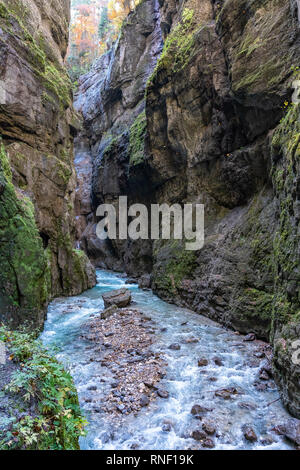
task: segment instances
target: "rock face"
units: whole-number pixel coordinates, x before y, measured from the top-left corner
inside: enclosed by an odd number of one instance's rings
[[[145,0],[137,7],[136,11],[130,14],[122,29],[120,38],[112,51],[101,57],[90,73],[81,78],[78,95],[75,104],[76,109],[82,113],[84,120],[84,131],[76,138],[75,151],[75,161],[79,182],[77,190],[77,219],[78,237],[82,246],[97,266],[131,273],[138,276],[152,271],[152,247],[150,242],[140,241],[100,241],[96,235],[96,220],[95,212],[98,205],[104,203],[116,204],[120,195],[127,195],[129,204],[135,201],[142,201],[147,205],[151,199],[152,190],[144,156],[144,142],[146,129],[145,104],[144,98],[146,83],[154,68],[162,45],[159,18],[158,4],[156,0]]]
[[[300,417],[299,364],[293,360],[295,341],[299,339],[300,278],[299,255],[299,110],[297,85],[300,54],[299,17],[299,1],[202,0],[199,4],[192,0],[160,0],[159,13],[154,1],[144,1],[128,19],[115,49],[100,60],[91,73],[82,78],[77,105],[84,118],[84,158],[88,159],[92,199],[79,211],[81,244],[99,266],[125,270],[137,277],[151,272],[152,288],[163,298],[188,307],[242,333],[250,333],[274,343],[275,376],[281,390],[283,401],[294,415]],[[116,203],[117,196],[127,194],[131,203],[201,203],[205,205],[205,246],[198,252],[187,252],[179,241],[155,241],[152,246],[144,241],[120,241],[100,242],[95,235],[95,207],[102,202]],[[162,53],[154,68],[155,58],[160,49],[160,36],[157,26],[159,20],[164,44]],[[142,73],[136,73],[136,61],[143,64]],[[143,96],[147,77],[145,115]],[[133,37],[135,54],[130,53]],[[137,44],[142,44],[140,53],[136,52]]]
[[[76,180],[73,162],[73,139],[77,126],[72,104],[71,85],[62,64],[68,42],[69,0],[48,2],[11,0],[0,2],[0,55],[1,59],[0,80],[0,133],[2,137],[0,165],[0,258],[1,262],[0,285],[0,320],[16,325],[29,322],[36,327],[42,327],[47,302],[54,296],[77,294],[95,284],[94,270],[83,252],[74,249],[75,222],[74,207]]]

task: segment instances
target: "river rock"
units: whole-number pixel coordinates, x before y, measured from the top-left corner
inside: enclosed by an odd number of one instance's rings
[[[249,333],[248,336],[247,334],[243,340],[245,342],[251,342],[256,340],[256,335],[253,333]]]
[[[203,422],[202,427],[203,431],[207,433],[206,434],[210,435],[214,435],[216,433],[216,429],[215,425],[212,422],[208,421],[204,421],[206,422]]]
[[[142,395],[141,400],[140,398],[140,403],[142,407],[145,407],[149,405],[150,401],[149,397],[146,395]]]
[[[198,360],[198,367],[204,367],[208,365],[208,360],[204,358],[202,358]]]
[[[226,400],[227,400],[231,399],[233,395],[237,395],[239,393],[237,389],[233,387],[225,389],[220,389],[215,392],[215,396],[218,397],[222,398]]]
[[[201,414],[205,413],[209,411],[207,408],[200,406],[202,405],[197,404],[193,406],[191,410],[191,414],[197,417],[203,415]]]
[[[144,289],[150,289],[151,287],[151,276],[148,274],[142,275],[138,282],[139,288]]]
[[[117,313],[119,309],[118,308],[116,305],[113,305],[108,308],[107,308],[101,312],[101,319],[104,320],[108,319],[110,317],[115,313]]]
[[[164,424],[162,427],[162,431],[167,432],[171,432],[172,428],[171,424],[167,423],[169,424]]]
[[[112,306],[115,306],[120,308],[124,308],[130,305],[132,298],[131,293],[128,289],[124,288],[121,289],[112,291],[111,291],[104,294],[102,296],[104,303],[106,309]]]
[[[206,439],[202,442],[202,446],[203,448],[207,448],[211,449],[215,447],[215,444],[213,440],[211,439]]]
[[[288,421],[283,424],[276,427],[275,430],[278,434],[285,436],[288,440],[294,443],[295,445],[300,446],[300,420],[294,419],[289,419]]]
[[[157,391],[157,395],[162,398],[166,399],[169,398],[169,392],[167,390],[163,389],[158,389]]]
[[[207,434],[202,430],[201,429],[197,429],[192,432],[191,437],[195,440],[199,441],[203,440],[207,438]]]
[[[223,361],[220,359],[222,358],[216,357],[214,358],[213,359],[214,363],[218,366],[223,366]]]
[[[174,343],[170,345],[169,348],[171,350],[172,350],[176,351],[181,349],[181,347],[178,343]]]
[[[251,426],[247,425],[244,425],[242,428],[243,434],[246,440],[250,442],[255,442],[258,440],[257,437],[257,436],[254,430]]]

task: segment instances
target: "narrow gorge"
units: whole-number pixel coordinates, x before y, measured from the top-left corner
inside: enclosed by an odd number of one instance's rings
[[[59,346],[56,360],[51,356],[48,374],[68,375],[70,395],[62,400],[76,422],[75,432],[66,419],[55,443],[60,448],[78,448],[78,437],[81,449],[281,449],[300,448],[300,168],[300,5],[298,0],[141,0],[123,21],[115,42],[74,85],[65,69],[70,17],[70,0],[4,0],[0,2],[0,261],[0,339],[6,346],[9,360],[0,373],[0,388],[5,387],[22,361],[36,362],[37,350],[29,354],[20,345],[23,336],[33,345],[38,334],[45,347]],[[186,251],[185,240],[99,239],[97,208],[104,203],[118,208],[120,196],[128,196],[128,205],[142,204],[150,210],[152,204],[203,204],[205,212],[205,243],[201,251]],[[134,302],[107,312],[101,296],[109,290],[127,289]],[[11,391],[0,399],[0,435],[12,427],[4,419],[19,406]],[[37,406],[32,396],[30,416],[35,418]],[[54,425],[54,417],[48,409],[47,425]],[[46,439],[40,446],[52,449],[54,444]],[[83,437],[84,417],[88,420],[87,435]],[[61,438],[63,432],[73,437],[68,441]],[[16,446],[31,448],[17,439]],[[3,446],[14,441],[5,437]]]

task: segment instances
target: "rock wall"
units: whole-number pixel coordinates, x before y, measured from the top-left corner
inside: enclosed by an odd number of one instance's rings
[[[274,342],[274,367],[284,402],[295,416],[300,416],[300,400],[299,367],[292,359],[294,341],[299,339],[299,280],[299,105],[291,103],[295,80],[299,79],[299,12],[297,2],[282,0],[202,0],[160,0],[159,18],[165,46],[154,68],[152,59],[160,49],[157,26],[153,25],[155,54],[149,54],[151,67],[146,67],[147,74],[145,114],[140,114],[143,104],[128,115],[128,83],[124,89],[122,80],[127,81],[129,65],[122,69],[124,63],[123,46],[128,58],[131,54],[130,28],[140,31],[142,21],[138,12],[155,4],[150,1],[143,2],[135,14],[130,16],[114,51],[102,58],[92,72],[82,79],[77,107],[83,112],[85,131],[85,155],[89,154],[92,203],[84,213],[81,232],[82,244],[98,265],[126,271],[136,276],[151,271],[152,287],[163,298],[188,307],[242,333],[254,332],[257,336]],[[119,194],[127,194],[131,202],[201,203],[205,204],[205,246],[200,252],[186,252],[178,241],[155,241],[151,247],[143,242],[112,242],[102,245],[90,229],[96,221],[93,210],[101,202],[114,202]],[[136,75],[131,73],[129,91],[134,89]],[[110,80],[118,70],[118,80]]]
[[[79,182],[77,190],[77,216],[78,238],[89,256],[97,266],[122,271],[126,271],[130,274],[139,275],[152,270],[152,247],[150,242],[113,241],[100,241],[96,235],[96,223],[95,210],[100,203],[117,204],[119,195],[128,195],[129,203],[137,200],[149,205],[152,195],[152,189],[144,156],[144,138],[146,122],[144,97],[147,80],[153,71],[162,47],[162,42],[159,21],[159,8],[156,0],[145,0],[128,17],[122,28],[120,38],[111,51],[100,58],[93,68],[91,72],[81,78],[75,108],[83,114],[84,123],[83,130],[76,140],[75,153],[75,162]]]
[[[72,88],[63,65],[63,60],[67,50],[70,1],[9,0],[0,2],[0,124],[1,146],[0,173],[0,256],[1,262],[0,285],[0,320],[16,325],[29,322],[35,327],[42,327],[47,303],[53,296],[77,294],[95,284],[94,270],[83,252],[74,249],[75,223],[74,209],[76,182],[76,176],[73,163],[73,138],[76,133],[77,119],[72,107]]]

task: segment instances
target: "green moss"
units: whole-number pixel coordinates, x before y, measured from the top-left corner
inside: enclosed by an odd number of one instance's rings
[[[31,322],[40,325],[49,295],[48,291],[49,279],[49,271],[47,259],[44,252],[41,239],[35,223],[34,209],[30,200],[22,195],[16,193],[15,189],[11,182],[11,175],[8,161],[2,142],[1,144],[0,177],[0,185],[3,189],[0,193],[0,258],[1,262],[0,281],[0,317],[3,321],[17,323]]]
[[[34,73],[40,78],[45,88],[55,94],[58,99],[62,109],[71,105],[72,99],[72,85],[65,69],[60,64],[56,63],[49,59],[45,51],[45,42],[39,37],[37,41],[32,35],[26,27],[24,23],[24,15],[21,15],[22,9],[18,7],[18,2],[13,2],[9,9],[3,2],[0,1],[0,18],[2,18],[3,27],[6,29],[7,33],[11,34],[18,38],[26,48],[28,52],[27,58],[33,66]],[[19,28],[20,35],[16,36],[15,32],[11,28],[11,21],[13,20],[17,21]],[[45,99],[45,91],[42,96],[42,99]]]
[[[136,119],[130,129],[129,149],[130,155],[130,165],[136,165],[144,161],[144,146],[145,136],[147,128],[147,123],[145,111],[143,111]]]
[[[5,389],[5,393],[9,396],[15,396],[21,399],[20,406],[24,408],[23,416],[17,422],[12,415],[12,428],[1,433],[0,438],[0,449],[9,450],[13,449],[22,450],[79,450],[78,438],[84,434],[85,421],[81,414],[76,390],[71,376],[55,358],[35,339],[35,335],[24,332],[12,332],[1,326],[0,331],[0,340],[6,344],[13,359],[19,366],[11,381]],[[31,403],[35,403],[35,412],[31,415],[29,411]]]
[[[269,38],[263,39],[259,37],[258,37],[254,39],[253,38],[252,36],[248,34],[244,39],[240,47],[240,49],[237,56],[244,55],[248,58],[254,51],[268,43],[270,39]]]
[[[158,71],[164,69],[170,72],[178,72],[186,66],[190,59],[193,53],[195,44],[195,33],[199,30],[200,26],[195,24],[194,17],[194,11],[190,9],[186,8],[183,11],[181,21],[173,29],[167,38],[164,45],[162,53],[153,72],[152,76],[148,79],[148,84],[152,82]]]
[[[6,179],[10,182],[12,182],[12,174],[11,169],[5,150],[4,146],[1,140],[0,141],[0,163],[3,174]]]
[[[244,290],[244,295],[241,299],[241,305],[242,311],[244,308],[244,315],[247,317],[256,317],[264,321],[271,323],[274,297],[273,294],[268,293],[264,291],[252,288],[248,288]]]
[[[70,167],[70,166],[58,159],[57,158],[58,171],[58,175],[63,181],[65,185],[67,185],[72,175],[72,170]]]
[[[235,91],[251,87],[251,85],[258,83],[265,83],[266,85],[273,86],[280,82],[282,79],[282,75],[284,72],[284,67],[282,67],[283,63],[277,63],[272,59],[271,59],[265,63],[260,64],[254,69],[256,70],[249,72],[245,67],[243,78],[239,81],[237,83],[233,83],[233,87]]]
[[[297,254],[299,249],[299,242],[297,228],[295,221],[296,202],[295,197],[296,191],[295,186],[299,170],[300,158],[300,132],[299,105],[291,105],[288,109],[286,114],[275,131],[272,141],[272,150],[274,163],[272,169],[272,177],[274,189],[279,202],[279,219],[278,228],[275,235],[273,248],[274,252],[275,299],[274,308],[274,324],[290,322],[300,309],[300,296],[299,287],[300,283],[299,270],[299,259]]]
[[[178,288],[180,287],[182,280],[191,276],[196,266],[196,253],[192,251],[186,251],[180,241],[172,240],[167,243],[169,251],[168,261],[162,264],[158,272],[154,273],[154,277],[157,288],[167,291],[171,294],[176,294]]]

